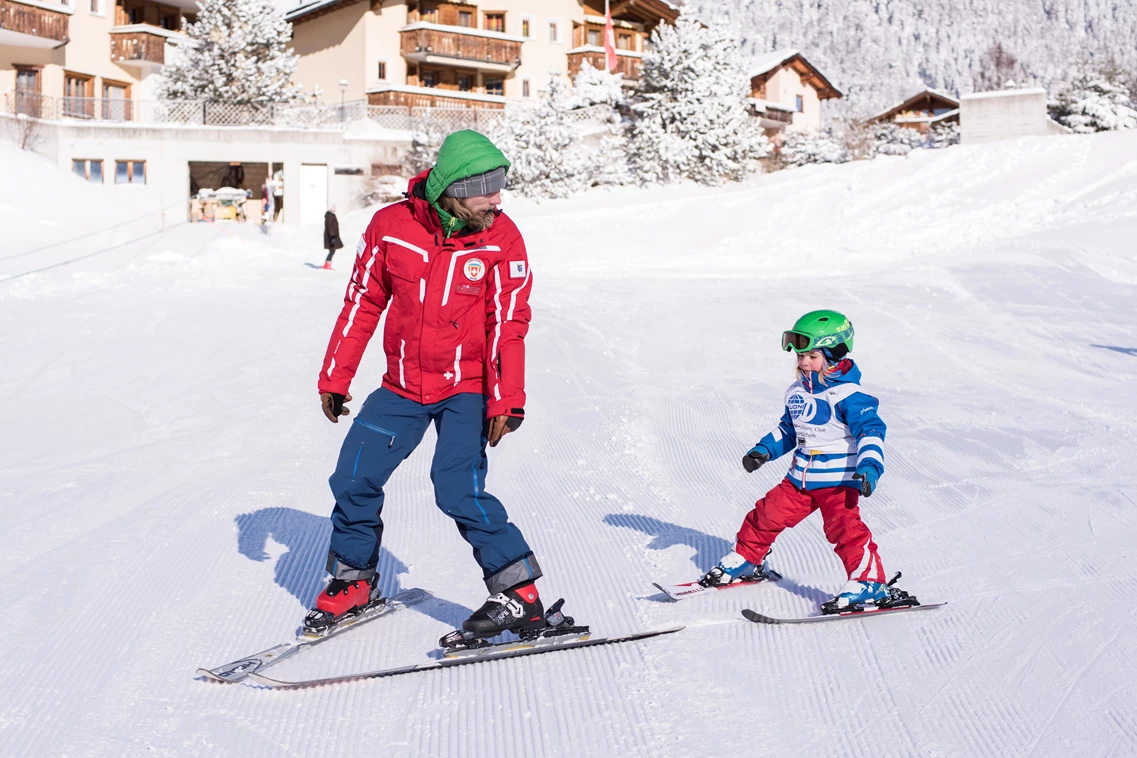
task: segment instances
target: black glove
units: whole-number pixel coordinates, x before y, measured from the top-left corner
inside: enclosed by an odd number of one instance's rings
[[[860,481],[860,489],[862,496],[869,497],[874,490],[879,476],[875,468],[865,467],[853,474],[853,479]]]
[[[755,447],[749,451],[743,459],[742,464],[747,473],[752,473],[770,460],[770,456],[763,448]]]
[[[321,406],[324,413],[327,418],[334,423],[338,423],[339,416],[350,415],[350,410],[344,407],[344,403],[353,399],[350,394],[345,395],[336,393],[321,393]]]

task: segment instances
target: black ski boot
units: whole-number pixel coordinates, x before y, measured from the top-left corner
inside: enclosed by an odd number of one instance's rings
[[[483,605],[468,618],[462,625],[463,630],[481,638],[493,637],[507,630],[520,634],[527,631],[538,630],[546,626],[544,608],[534,584],[532,582],[490,596]]]

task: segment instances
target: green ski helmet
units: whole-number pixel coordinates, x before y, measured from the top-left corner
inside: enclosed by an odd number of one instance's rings
[[[820,310],[807,313],[799,318],[790,330],[784,332],[782,338],[782,347],[784,351],[794,351],[800,354],[812,350],[820,350],[831,360],[839,360],[852,351],[854,332],[852,324],[846,316],[834,310]]]

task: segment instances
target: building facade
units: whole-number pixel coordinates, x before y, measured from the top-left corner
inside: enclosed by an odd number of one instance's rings
[[[302,59],[293,80],[325,101],[366,99],[372,105],[501,108],[508,99],[534,99],[550,76],[574,76],[585,60],[603,68],[604,0],[317,0],[290,11],[286,16],[293,25],[293,47]],[[679,9],[662,0],[611,0],[619,71],[629,80],[637,79],[646,41],[658,23],[674,23]]]
[[[869,123],[884,122],[893,122],[903,127],[913,129],[923,133],[928,133],[932,127],[942,123],[959,123],[960,109],[960,101],[950,94],[931,88],[927,88],[869,119]]]
[[[193,20],[197,11],[195,0],[166,0],[160,4],[151,0],[68,0],[64,3],[41,0],[0,0],[0,92],[8,100],[7,111],[45,118],[83,118],[131,122],[138,100],[154,99],[155,76],[189,39],[179,31],[184,23]]]
[[[753,114],[758,117],[767,133],[774,137],[786,131],[819,132],[821,127],[821,101],[842,97],[842,93],[797,50],[786,49],[772,52],[751,62],[749,69],[751,84],[750,102]]]

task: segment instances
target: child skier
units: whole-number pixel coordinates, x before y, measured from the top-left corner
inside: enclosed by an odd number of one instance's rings
[[[822,605],[822,613],[840,613],[888,603],[890,597],[884,570],[870,531],[860,518],[858,497],[871,495],[883,470],[883,442],[887,428],[877,413],[878,400],[860,390],[860,371],[848,355],[853,349],[853,327],[847,317],[833,310],[807,312],[782,337],[782,349],[797,353],[797,380],[785,393],[785,410],[777,429],[763,437],[742,459],[745,471],[752,473],[771,460],[795,451],[787,477],[758,501],[738,532],[735,548],[699,581],[704,586],[715,587],[739,581],[754,581],[766,578],[764,562],[777,535],[786,528],[794,526],[816,510],[821,510],[825,535],[846,567],[849,580],[837,596]]]

